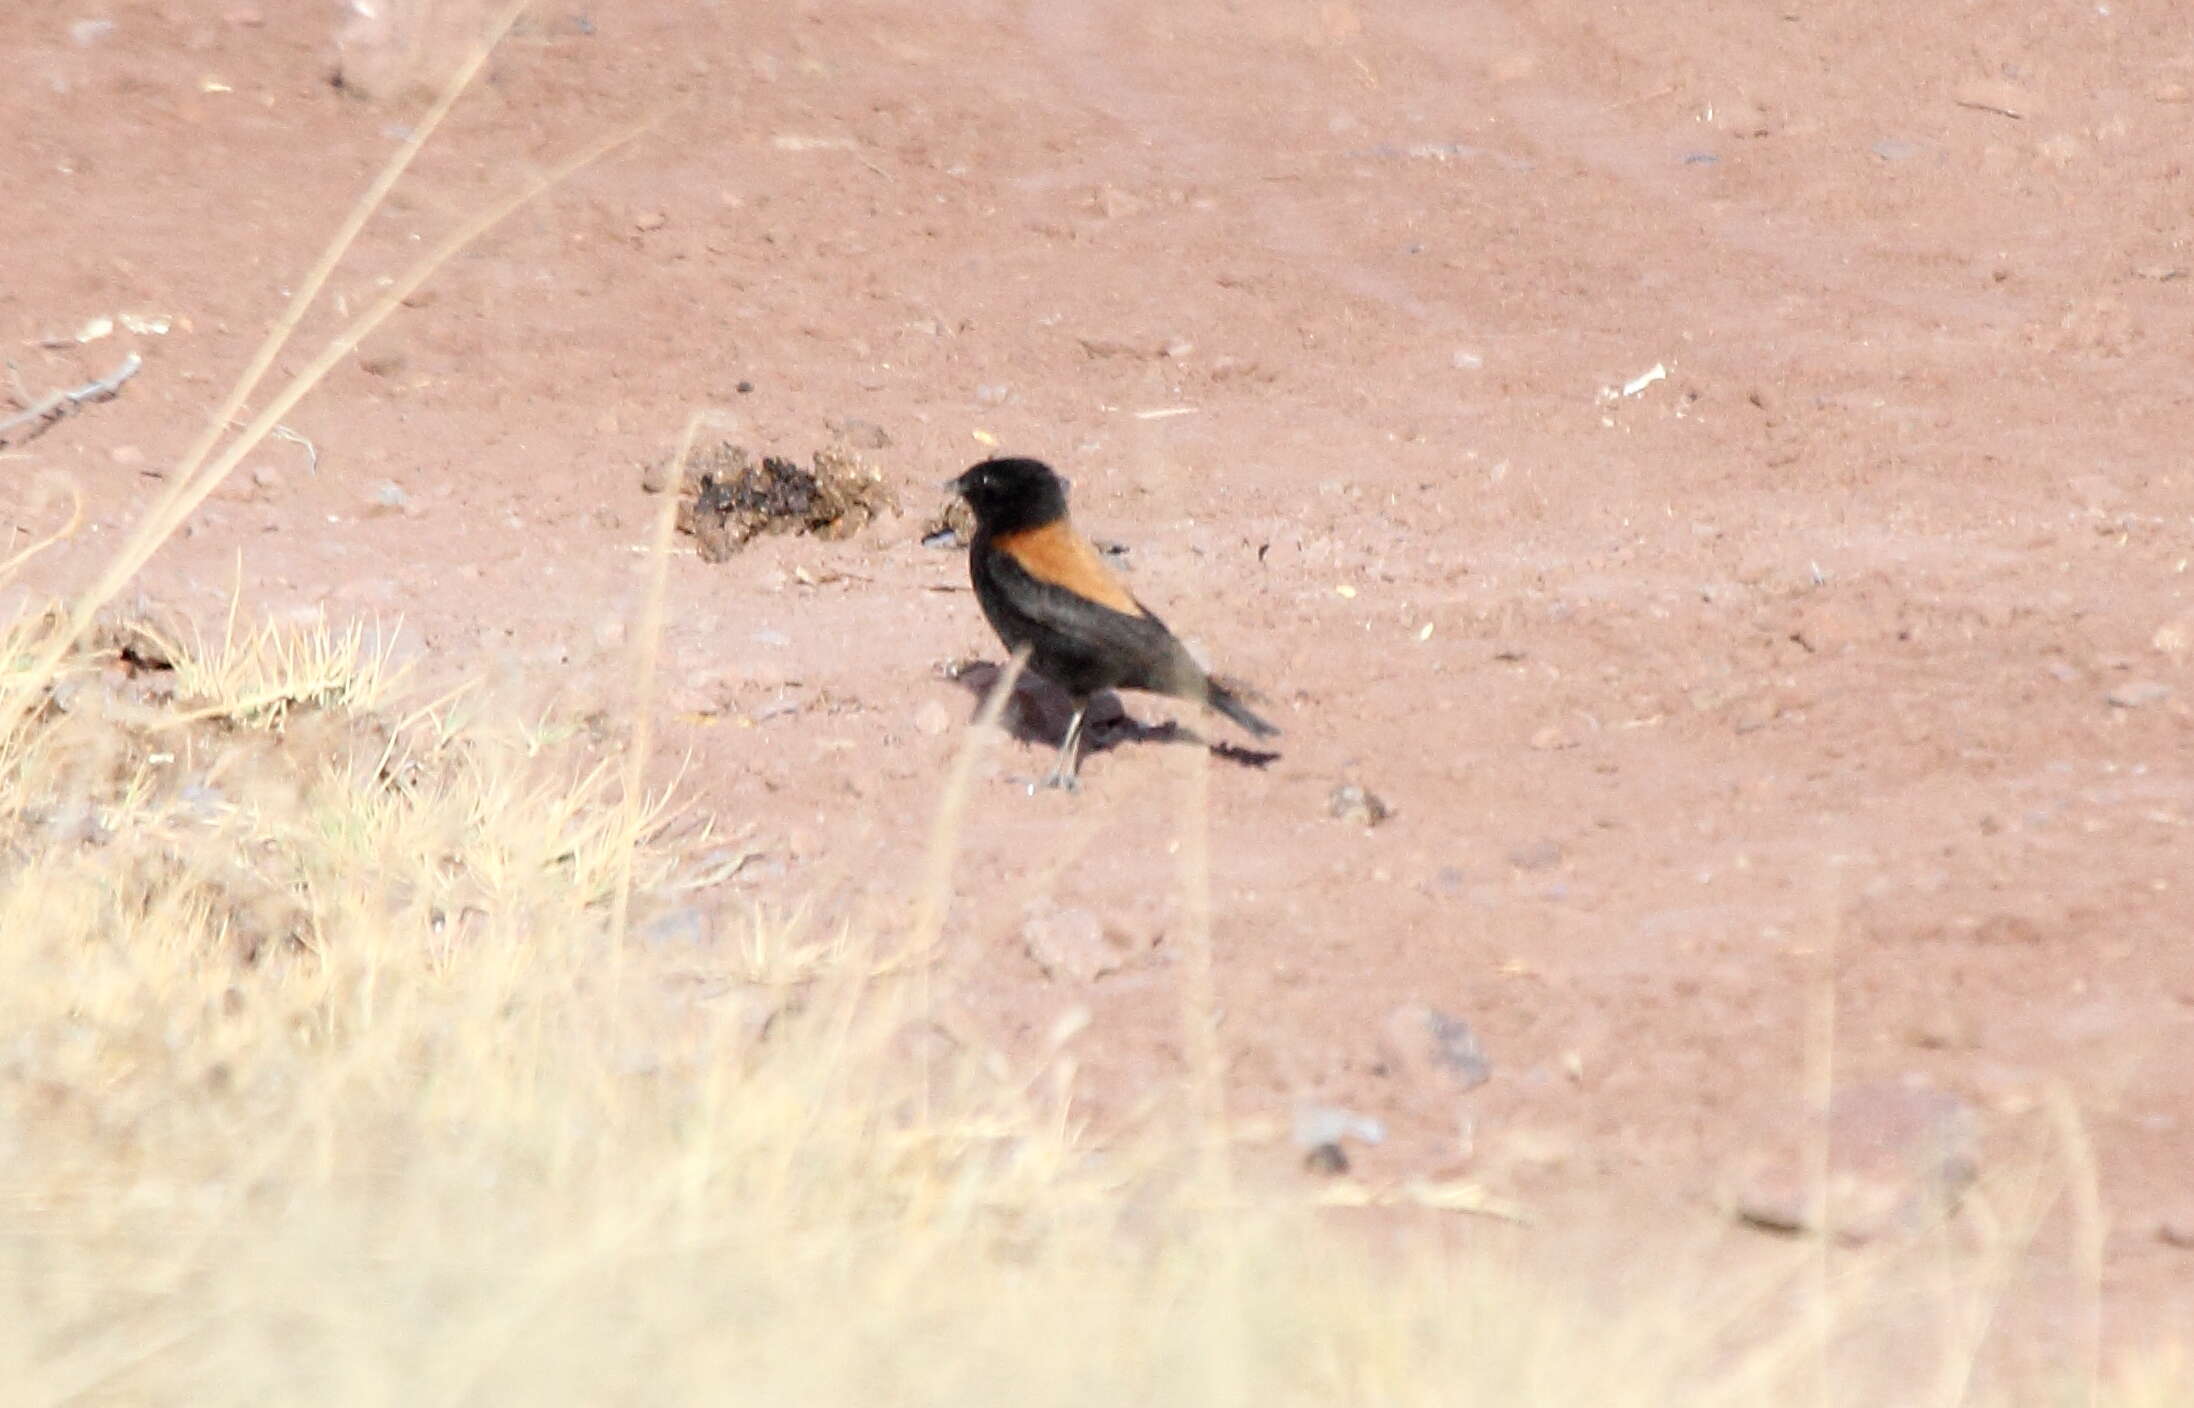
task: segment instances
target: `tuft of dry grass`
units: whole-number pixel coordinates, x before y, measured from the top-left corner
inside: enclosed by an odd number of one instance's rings
[[[1827,1310],[1809,1316],[1810,1252],[1748,1285],[1678,1257],[1618,1304],[1531,1264],[1529,1234],[1423,1237],[1383,1252],[1304,1198],[1212,1178],[1214,1076],[1188,1078],[1141,1135],[1098,1148],[1080,1135],[1060,1050],[1016,1060],[925,1019],[923,982],[868,938],[733,908],[714,944],[650,942],[645,920],[656,897],[679,895],[693,838],[671,839],[663,800],[628,809],[614,754],[575,729],[562,740],[409,702],[345,632],[264,630],[176,648],[172,671],[124,668],[113,647],[76,655],[34,703],[0,795],[0,1374],[13,1402],[1122,1402],[1671,1404],[1990,1402],[1961,1377],[1867,1350],[1881,1323],[1962,1313],[2000,1288],[1842,1266]],[[2179,1402],[2183,1362],[2134,1367],[2114,1402]],[[612,982],[613,900],[630,865],[637,924]],[[1826,1319],[1830,1375],[1822,1391],[1816,1337]],[[350,660],[360,678],[331,684],[327,661]]]

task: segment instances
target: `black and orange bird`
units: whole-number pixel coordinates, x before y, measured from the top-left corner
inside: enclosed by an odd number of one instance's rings
[[[1009,650],[1029,649],[1029,667],[1068,693],[1074,709],[1055,768],[1043,785],[1076,789],[1082,730],[1092,696],[1107,689],[1135,689],[1208,705],[1262,739],[1280,731],[1251,710],[1226,684],[1213,680],[1160,619],[1136,599],[1069,520],[1065,482],[1046,464],[1029,458],[999,458],[976,463],[945,486],[969,502],[977,525],[969,556],[973,588],[986,617]]]

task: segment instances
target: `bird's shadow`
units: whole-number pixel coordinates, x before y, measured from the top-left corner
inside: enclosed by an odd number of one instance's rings
[[[1240,766],[1262,769],[1280,757],[1279,753],[1206,738],[1196,730],[1174,721],[1147,726],[1128,715],[1117,693],[1107,690],[1093,696],[1084,725],[1082,756],[1108,751],[1124,742],[1204,744],[1213,755]],[[1000,724],[1016,741],[1060,747],[1073,715],[1072,698],[1062,689],[1045,679],[1024,670],[1000,715]],[[972,697],[971,719],[978,713],[1003,672],[1003,666],[986,660],[960,663],[949,676]]]

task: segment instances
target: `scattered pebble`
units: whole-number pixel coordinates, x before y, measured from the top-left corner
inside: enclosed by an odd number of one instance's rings
[[[1047,900],[1030,907],[1019,933],[1026,952],[1049,979],[1086,984],[1119,970],[1124,964],[1124,952],[1109,941],[1100,918],[1090,910],[1077,907],[1061,907]]]
[[[826,421],[826,426],[849,445],[857,449],[878,450],[890,447],[893,443],[891,437],[880,425],[864,419],[847,418],[842,420]]]
[[[1921,143],[1903,139],[1884,139],[1873,144],[1872,150],[1874,154],[1886,161],[1896,162],[1908,160],[1920,154],[1924,149]]]
[[[1815,1223],[1807,1194],[1807,1142],[1822,1135],[1807,1116],[1793,1111],[1741,1165],[1726,1204],[1739,1221],[1765,1230],[1829,1234],[1855,1244],[1894,1233],[1920,1231],[1952,1209],[1978,1176],[1979,1122],[1977,1111],[1961,1097],[1940,1090],[1885,1081],[1844,1087],[1833,1096],[1826,1131],[1830,1161],[1825,1227]]]
[[[980,385],[975,389],[974,398],[977,403],[985,406],[994,407],[1004,404],[1012,395],[1010,386],[1003,383],[989,383]]]
[[[1550,869],[1562,864],[1566,852],[1560,843],[1548,837],[1512,848],[1507,855],[1510,864],[1523,871],[1534,871]]]
[[[951,728],[951,715],[942,703],[933,698],[925,701],[915,710],[914,723],[922,733],[932,736],[942,735]]]
[[[1441,1085],[1461,1094],[1489,1081],[1492,1070],[1476,1034],[1466,1021],[1418,1003],[1396,1007],[1382,1024],[1379,1041],[1380,1058],[1388,1074],[1422,1085]]]
[[[1552,724],[1540,727],[1529,738],[1529,747],[1536,751],[1555,751],[1578,747],[1578,741],[1564,726]]]
[[[1309,1149],[1304,1156],[1303,1165],[1306,1171],[1315,1175],[1336,1177],[1346,1175],[1350,1169],[1350,1162],[1343,1147],[1339,1143],[1329,1142],[1316,1145]]]
[[[1336,787],[1329,796],[1328,809],[1330,817],[1368,828],[1378,826],[1392,815],[1392,809],[1378,796],[1357,784],[1343,784]]]
[[[133,467],[142,465],[145,461],[145,455],[141,448],[133,444],[126,444],[113,447],[109,452],[110,461],[119,466]]]
[[[1293,1144],[1307,1150],[1330,1144],[1338,1145],[1345,1139],[1353,1139],[1370,1147],[1383,1143],[1387,1132],[1381,1120],[1340,1106],[1315,1104],[1297,1106],[1291,1121],[1291,1135]]]
[[[2130,710],[2142,708],[2161,703],[2170,698],[2173,692],[2169,685],[2156,681],[2143,680],[2123,683],[2110,689],[2105,696],[2107,703],[2114,707]]]
[[[2183,661],[2194,649],[2194,615],[2165,622],[2156,629],[2151,638],[2151,647],[2178,663]]]
[[[1768,117],[1764,110],[1754,103],[1740,100],[1714,106],[1714,126],[1739,137],[1759,137],[1768,135],[1770,128]]]
[[[710,944],[713,936],[709,915],[697,906],[685,905],[666,910],[640,926],[638,936],[642,943],[655,947],[678,947],[705,948]]]

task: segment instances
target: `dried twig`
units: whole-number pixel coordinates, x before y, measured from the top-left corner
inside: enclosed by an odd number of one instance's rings
[[[56,392],[24,411],[0,422],[0,450],[28,442],[85,405],[113,399],[122,387],[142,367],[142,358],[131,352],[113,374],[80,387]]]

